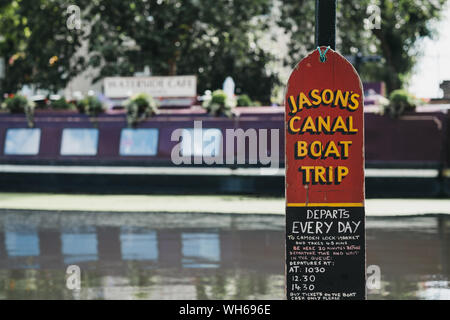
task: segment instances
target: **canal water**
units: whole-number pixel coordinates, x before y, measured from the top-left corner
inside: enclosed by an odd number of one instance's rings
[[[284,217],[279,215],[213,214],[45,212],[6,211],[0,212],[0,299],[284,299]],[[369,299],[450,299],[450,216],[429,216],[392,218],[367,218],[367,265],[377,265],[381,272],[381,284],[379,288],[367,290]],[[66,284],[67,277],[66,270],[69,265],[79,266],[81,285],[79,290],[70,290]]]

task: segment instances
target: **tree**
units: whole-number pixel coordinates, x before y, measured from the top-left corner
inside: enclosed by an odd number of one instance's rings
[[[432,37],[434,32],[431,22],[439,19],[445,0],[430,1],[426,0],[379,0],[375,1],[369,0],[352,1],[348,0],[339,0],[337,10],[337,50],[346,55],[352,55],[358,53],[365,55],[380,55],[384,58],[378,63],[368,63],[361,68],[360,73],[364,80],[381,80],[385,82],[389,92],[402,87],[405,84],[420,52],[418,41],[426,37]],[[284,0],[279,24],[291,35],[290,49],[288,57],[285,62],[292,65],[297,62],[308,52],[314,49],[314,12],[315,8],[314,1],[302,0]],[[372,12],[376,14],[378,10],[380,14],[380,26],[367,27],[365,22],[369,17],[368,7],[374,5],[379,9]]]
[[[26,84],[33,84],[38,88],[49,89],[54,92],[65,87],[68,81],[81,70],[83,58],[76,58],[75,54],[80,47],[82,32],[75,30],[69,30],[66,25],[67,16],[66,11],[68,5],[67,1],[57,0],[53,1],[35,0],[0,0],[0,35],[4,38],[0,43],[0,55],[6,58],[6,78],[3,84],[3,92],[14,92]]]
[[[381,18],[381,29],[372,29],[372,34],[379,42],[379,49],[385,60],[385,68],[378,70],[386,83],[389,92],[401,88],[412,69],[420,52],[420,48],[417,44],[420,39],[433,36],[434,31],[430,22],[441,17],[441,12],[446,0],[438,0],[434,1],[424,0],[417,1],[399,0],[380,0]]]
[[[32,83],[39,87],[55,91],[65,87],[68,81],[88,66],[96,67],[100,71],[98,77],[117,75],[131,75],[149,65],[154,75],[194,74],[198,76],[198,91],[220,88],[226,76],[232,76],[237,84],[237,93],[248,93],[252,99],[268,103],[273,86],[279,82],[278,75],[270,72],[268,66],[276,60],[257,40],[268,31],[274,5],[279,3],[280,17],[278,23],[291,37],[288,55],[283,63],[293,66],[308,52],[314,49],[314,1],[310,0],[209,0],[94,0],[76,0],[82,11],[81,17],[85,28],[81,30],[71,30],[66,27],[68,0],[0,0],[0,56],[5,57],[7,78],[3,81],[2,88],[8,92],[14,92],[23,85]],[[397,0],[339,0],[337,14],[338,23],[337,44],[338,50],[344,54],[382,55],[383,59],[378,63],[366,63],[360,70],[363,80],[385,80],[389,92],[404,85],[420,51],[417,41],[434,35],[431,22],[440,18],[441,8],[447,0]],[[365,20],[368,16],[367,8],[375,3],[381,11],[381,28],[365,28]],[[88,54],[84,56],[77,54],[84,40],[88,45]]]
[[[270,100],[271,87],[277,80],[276,75],[266,74],[265,67],[273,58],[257,45],[257,32],[267,28],[267,15],[270,9],[271,0],[220,0],[212,2],[208,0],[192,0],[188,1],[174,0],[124,1],[99,0],[92,3],[86,0],[86,13],[92,22],[89,37],[90,66],[100,68],[99,79],[105,76],[120,75],[132,75],[146,66],[150,67],[154,75],[194,74],[198,76],[198,91],[221,88],[222,83],[227,76],[233,76],[239,90],[244,91],[256,99],[266,102]]]

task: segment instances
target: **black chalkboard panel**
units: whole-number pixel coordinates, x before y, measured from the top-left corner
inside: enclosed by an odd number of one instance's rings
[[[365,272],[365,224],[364,207],[287,207],[286,216],[286,273],[287,277],[286,292],[288,300],[350,300],[366,298]]]

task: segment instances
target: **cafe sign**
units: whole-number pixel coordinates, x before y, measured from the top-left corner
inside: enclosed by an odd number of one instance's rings
[[[197,93],[197,81],[196,76],[186,75],[188,76],[165,76],[143,77],[105,77],[103,83],[105,96],[109,98],[126,98],[139,93],[145,93],[155,98],[189,98],[196,97]]]

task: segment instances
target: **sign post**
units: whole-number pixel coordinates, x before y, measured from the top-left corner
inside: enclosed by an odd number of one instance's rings
[[[342,56],[330,47],[320,46],[300,62],[293,71],[289,79],[285,96],[286,160],[286,292],[288,300],[327,300],[366,299],[365,268],[365,225],[364,202],[364,134],[363,93],[361,81],[354,67]],[[322,1],[326,3],[331,3],[336,1]]]
[[[316,11],[315,22],[316,22],[315,29],[315,42],[317,46],[330,46],[331,49],[335,50],[336,26],[336,0],[316,0],[315,13]]]

